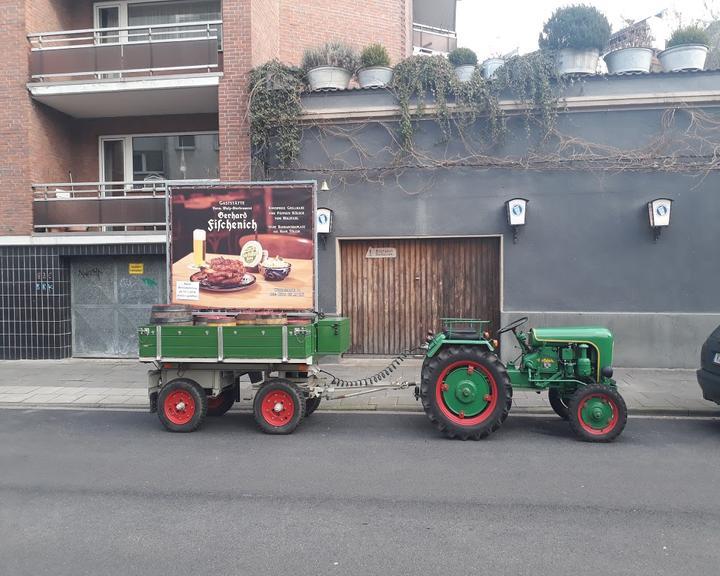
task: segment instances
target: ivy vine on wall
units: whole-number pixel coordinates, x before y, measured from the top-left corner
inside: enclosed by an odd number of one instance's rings
[[[500,103],[501,96],[517,99],[522,103],[529,134],[531,123],[536,122],[545,135],[553,133],[559,104],[558,87],[563,84],[556,72],[552,58],[542,52],[513,58],[497,71],[494,79],[486,80],[478,69],[467,83],[458,81],[452,64],[443,56],[412,56],[395,65],[393,80],[389,87],[399,104],[398,138],[399,148],[395,153],[414,154],[414,137],[420,117],[434,119],[440,129],[442,141],[446,141],[455,136],[463,137],[465,131],[484,121],[489,145],[501,143],[505,133],[505,119]],[[250,75],[250,126],[254,160],[265,172],[275,154],[279,169],[289,168],[298,158],[302,133],[302,111],[301,96],[307,88],[303,71],[287,66],[275,59],[253,70]]]
[[[250,71],[249,94],[249,115],[250,121],[251,143],[253,150],[253,159],[259,164],[263,172],[270,163],[270,155],[274,153],[281,168],[289,167],[297,158],[299,153],[302,130],[299,120],[302,113],[301,96],[305,89],[304,74],[300,69],[285,65],[277,60],[272,60]]]

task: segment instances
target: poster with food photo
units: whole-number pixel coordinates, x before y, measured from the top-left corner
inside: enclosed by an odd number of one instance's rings
[[[206,308],[298,311],[314,309],[314,283],[313,184],[273,185],[250,185],[191,187],[178,186],[170,188],[170,258],[171,302]]]

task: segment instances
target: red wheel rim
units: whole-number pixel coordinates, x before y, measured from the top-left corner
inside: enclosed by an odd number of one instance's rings
[[[196,405],[193,397],[187,390],[174,390],[167,395],[164,402],[164,411],[165,415],[173,424],[182,425],[189,423],[192,419],[195,413]]]
[[[488,369],[481,364],[471,361],[464,360],[453,363],[445,368],[436,382],[436,401],[440,410],[446,418],[452,422],[461,426],[473,426],[481,423],[488,419],[495,409],[498,399],[498,388],[495,379]],[[446,377],[454,370],[463,366],[481,371],[485,377],[490,388],[490,398],[486,400],[488,403],[482,413],[470,418],[466,418],[458,416],[447,407],[443,398],[443,392],[442,388]]]
[[[271,390],[262,400],[261,409],[261,413],[265,421],[272,426],[281,427],[289,423],[295,413],[295,402],[291,394],[282,390]]]
[[[600,393],[588,395],[579,404],[577,414],[579,423],[583,430],[592,435],[598,436],[606,434],[614,429],[618,422],[619,418],[619,413],[617,405],[613,399],[608,395]],[[612,410],[613,415],[611,419],[605,427],[601,428],[594,428],[585,421],[582,414],[587,402],[592,399],[599,399],[608,404]]]

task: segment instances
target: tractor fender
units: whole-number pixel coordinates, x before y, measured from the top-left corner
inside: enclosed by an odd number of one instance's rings
[[[427,358],[431,358],[437,354],[444,346],[453,345],[478,346],[490,352],[495,353],[495,349],[489,341],[483,339],[475,340],[470,340],[448,339],[442,334],[439,334],[429,343],[426,355]]]

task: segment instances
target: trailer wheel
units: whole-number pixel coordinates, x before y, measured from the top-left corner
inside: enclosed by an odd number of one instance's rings
[[[451,438],[480,440],[499,428],[508,415],[512,400],[512,390],[506,370],[495,354],[476,346],[446,346],[435,356],[426,360],[422,371],[421,396],[423,407],[428,417],[438,429]]]
[[[207,415],[211,417],[218,417],[224,415],[235,403],[237,396],[237,385],[225,389],[216,397],[207,396],[207,402],[208,406]]]
[[[321,397],[317,396],[319,397],[307,398],[305,400],[306,405],[305,412],[305,417],[310,416],[319,406],[321,402]]]
[[[572,397],[569,404],[569,419],[570,427],[581,440],[591,442],[610,442],[619,436],[625,427],[627,420],[627,409],[624,399],[614,388],[605,385],[591,384],[579,388]]]
[[[197,429],[202,423],[207,413],[207,397],[205,391],[193,380],[182,378],[178,378],[169,382],[160,390],[158,398],[158,415],[161,422],[166,429],[173,432],[191,432]]]
[[[573,395],[563,395],[558,388],[549,388],[548,395],[549,402],[556,414],[564,420],[568,420],[569,416],[569,402]]]
[[[253,403],[255,420],[262,431],[269,434],[291,434],[298,425],[306,410],[305,398],[295,385],[284,379],[271,379],[258,390]]]

